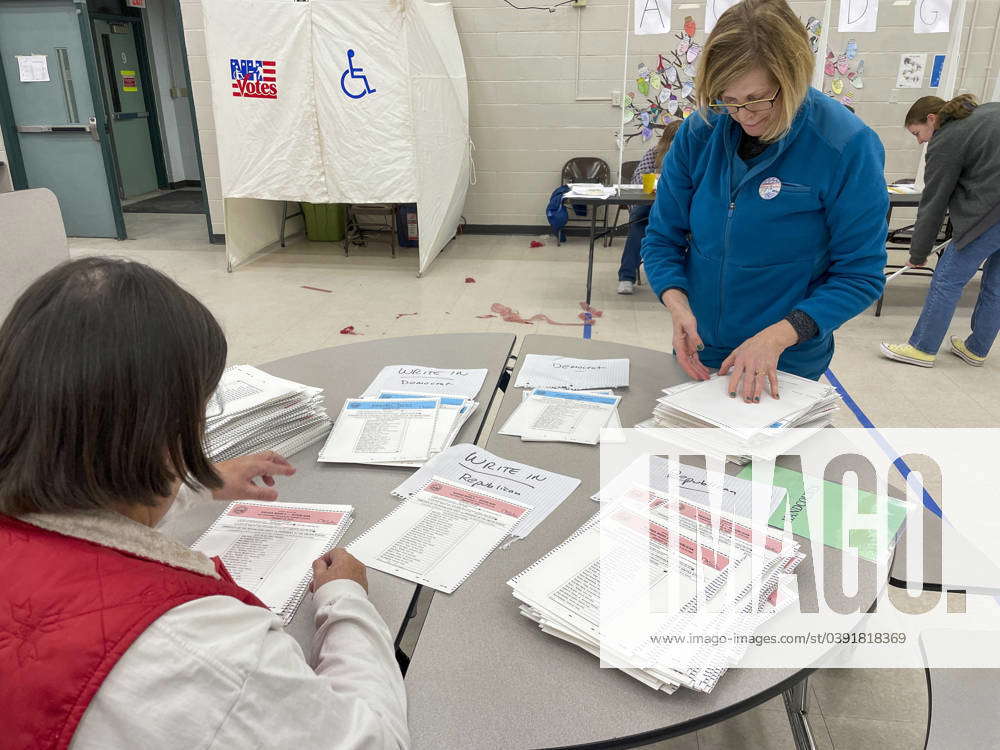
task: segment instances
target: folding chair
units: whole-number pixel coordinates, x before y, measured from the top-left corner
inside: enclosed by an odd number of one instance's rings
[[[606,161],[597,157],[574,157],[565,163],[561,172],[561,180],[563,185],[571,183],[599,183],[606,186],[611,185],[611,170]],[[585,216],[577,216],[574,210],[570,209],[568,222],[584,223],[589,224],[591,219],[591,211],[597,211],[599,207],[604,210],[600,220],[603,222],[603,229],[607,229],[608,216],[607,205],[598,207],[588,207]]]
[[[349,255],[349,248],[352,241],[360,245],[365,244],[364,233],[388,231],[392,257],[396,258],[396,206],[392,204],[347,204],[344,241],[344,248],[345,256]]]

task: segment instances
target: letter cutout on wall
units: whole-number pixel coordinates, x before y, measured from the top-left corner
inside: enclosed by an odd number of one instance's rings
[[[639,35],[662,34],[670,32],[671,6],[671,0],[634,0],[634,34]]]
[[[841,0],[838,31],[845,32],[863,33],[876,31],[878,4],[878,0]]]
[[[706,5],[704,31],[706,34],[710,34],[722,14],[731,7],[737,4],[741,0],[707,0]]]
[[[946,33],[950,31],[950,19],[952,0],[917,0],[914,7],[913,30],[915,34],[940,33]]]

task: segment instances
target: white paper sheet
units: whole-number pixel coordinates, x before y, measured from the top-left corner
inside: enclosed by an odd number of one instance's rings
[[[429,458],[450,447],[462,427],[479,406],[478,402],[461,397],[439,396],[440,404],[429,454]],[[379,399],[392,399],[422,397],[428,398],[428,394],[418,394],[382,391],[378,396]],[[393,465],[411,467],[418,467],[423,465],[424,461],[398,462]]]
[[[50,81],[46,55],[16,55],[20,82],[46,82]]]
[[[876,31],[878,7],[878,0],[843,0],[840,5],[840,10],[838,28],[839,32],[867,33]]]
[[[317,458],[321,462],[374,463],[409,461],[422,461],[428,459],[439,408],[439,398],[385,400],[377,399],[348,399]]]
[[[634,33],[638,35],[663,34],[670,32],[671,0],[634,0]]]
[[[915,0],[913,22],[913,30],[915,34],[938,33],[948,33],[950,29],[950,17],[952,5],[952,0]]]
[[[514,385],[519,388],[555,388],[573,390],[581,390],[625,387],[629,386],[629,359],[614,359],[592,360],[547,355],[527,354]]]
[[[519,519],[529,511],[528,506],[520,502],[473,490],[434,477],[427,487],[401,503],[387,516],[349,545],[347,549],[369,567],[448,593],[454,592],[511,531]]]
[[[488,371],[484,369],[465,370],[461,369],[435,368],[415,365],[392,365],[383,368],[361,396],[368,399],[375,396],[381,391],[393,391],[431,393],[465,397],[474,400],[481,389]]]
[[[535,388],[528,399],[524,400],[498,432],[502,434],[520,436],[527,441],[542,441],[571,442],[596,445],[600,438],[601,429],[607,427],[620,401],[620,397],[589,394],[572,391]]]
[[[346,531],[352,519],[353,506],[304,503],[236,501],[229,505],[207,531],[191,547],[209,556],[218,556],[238,584],[254,594],[287,624],[292,618],[311,580],[313,561],[335,546]]]
[[[710,34],[722,14],[731,7],[741,0],[707,0],[705,8],[705,19],[703,31],[706,35]]]
[[[728,390],[729,378],[714,375],[708,380],[686,384],[681,388],[665,389],[670,407],[711,424],[721,427],[746,439],[764,430],[785,427],[796,417],[807,411],[819,401],[828,397],[831,387],[779,371],[778,375],[779,399],[772,398],[768,390],[762,391],[760,403],[747,404],[740,398],[730,398]]]
[[[900,61],[897,75],[896,88],[922,88],[925,74],[927,57],[927,53],[905,53],[900,56]]]
[[[497,496],[517,501],[531,508],[531,512],[523,516],[511,532],[512,536],[524,538],[572,493],[581,484],[579,479],[502,458],[471,444],[458,444],[434,457],[393,491],[393,495],[403,499],[411,498],[437,476],[459,486],[483,490]]]

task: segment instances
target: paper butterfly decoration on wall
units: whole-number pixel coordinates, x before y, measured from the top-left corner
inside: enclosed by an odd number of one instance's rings
[[[655,70],[651,70],[647,63],[639,63],[637,70],[636,92],[630,92],[623,98],[623,126],[633,125],[634,131],[621,133],[626,142],[635,137],[640,137],[645,141],[651,139],[657,129],[674,119],[687,117],[695,112],[695,69],[693,64],[702,52],[702,44],[693,39],[698,27],[692,17],[686,17],[683,32],[675,35],[678,42],[674,51],[658,55]]]
[[[846,94],[844,79],[848,81],[854,89],[862,89],[864,85],[863,77],[865,65],[864,60],[858,58],[859,51],[856,39],[847,40],[845,51],[839,55],[828,49],[824,67],[825,76],[832,78],[830,89],[826,94],[837,99],[846,105],[851,106],[854,102],[854,96],[848,92]],[[850,61],[857,60],[852,71]]]

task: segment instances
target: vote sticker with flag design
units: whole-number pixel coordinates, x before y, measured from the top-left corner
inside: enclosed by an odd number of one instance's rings
[[[778,196],[781,190],[782,184],[779,178],[775,177],[769,177],[762,181],[759,187],[759,194],[762,199],[766,200],[770,200]]]

